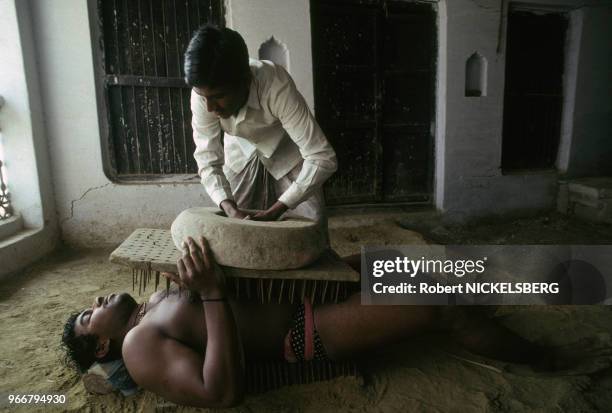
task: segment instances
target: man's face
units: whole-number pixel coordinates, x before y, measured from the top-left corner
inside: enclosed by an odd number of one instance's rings
[[[122,331],[129,319],[137,303],[129,294],[125,293],[119,294],[111,294],[105,297],[96,297],[91,307],[86,309],[80,313],[75,322],[75,333],[77,336],[85,334],[93,334],[101,338],[113,338]]]
[[[217,117],[225,119],[237,114],[240,109],[246,102],[248,95],[248,88],[239,86],[231,86],[209,87],[204,86],[200,87],[194,87],[193,90],[199,95],[205,98],[206,106],[208,112],[213,112]]]

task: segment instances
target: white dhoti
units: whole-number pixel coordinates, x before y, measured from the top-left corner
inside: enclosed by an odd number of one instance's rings
[[[303,161],[299,163],[285,175],[277,180],[268,172],[257,156],[253,154],[242,170],[238,174],[229,168],[225,168],[224,172],[230,184],[231,190],[237,205],[240,209],[263,210],[269,209],[297,178],[301,170]],[[327,234],[327,219],[325,208],[323,189],[320,187],[315,190],[311,196],[302,202],[295,208],[286,212],[281,218],[286,217],[306,218],[320,223]]]

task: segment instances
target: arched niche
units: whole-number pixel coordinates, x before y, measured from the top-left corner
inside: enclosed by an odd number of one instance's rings
[[[289,55],[289,51],[286,45],[276,39],[272,35],[272,37],[263,43],[261,45],[258,51],[259,59],[262,60],[268,60],[274,62],[274,63],[284,67],[289,72],[289,62],[290,64]]]
[[[487,60],[477,52],[475,52],[466,61],[465,95],[467,97],[475,97],[486,96],[487,64]]]

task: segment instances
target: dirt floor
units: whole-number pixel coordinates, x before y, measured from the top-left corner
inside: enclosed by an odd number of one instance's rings
[[[240,407],[227,410],[231,412],[402,412],[411,411],[464,412],[587,412],[612,411],[612,373],[610,359],[599,358],[583,364],[570,375],[538,375],[525,368],[506,372],[510,366],[470,356],[455,356],[441,336],[417,339],[388,348],[377,349],[363,365],[364,378],[341,378],[328,382],[290,387],[247,398]],[[69,313],[89,305],[94,296],[131,288],[131,273],[108,262],[108,250],[71,251],[63,250],[0,285],[0,374],[1,410],[16,411],[5,403],[8,393],[65,394],[68,402],[56,411],[114,412],[191,411],[195,409],[176,407],[146,392],[127,398],[117,395],[95,396],[87,393],[77,375],[62,365],[59,344],[62,326]],[[420,244],[429,241],[448,243],[560,243],[587,244],[612,243],[612,229],[608,226],[589,224],[554,215],[461,227],[446,227],[432,214],[411,214],[389,211],[369,214],[336,214],[330,221],[332,246],[342,255],[358,253],[362,245]],[[567,344],[584,337],[597,338],[599,343],[611,343],[612,307],[505,307],[498,310],[495,317],[527,338],[546,344]],[[33,405],[23,406],[22,411],[37,410]],[[417,229],[421,234],[405,228]]]

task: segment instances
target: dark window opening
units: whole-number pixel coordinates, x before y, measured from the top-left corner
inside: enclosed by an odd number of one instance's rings
[[[376,0],[311,0],[311,14],[316,117],[338,155],[339,169],[326,185],[326,198],[329,204],[381,203],[400,202],[431,202],[433,165],[436,35],[435,10],[431,4]]]
[[[559,145],[562,108],[562,85],[565,35],[567,26],[567,18],[562,14],[539,14],[523,11],[511,11],[508,20],[507,50],[506,59],[506,75],[502,148],[502,168],[503,172],[527,169],[547,169],[554,168]]]
[[[190,105],[190,89],[183,81],[183,55],[192,34],[200,25],[209,22],[223,24],[221,0],[91,0],[90,7],[94,48],[104,167],[106,175],[113,181],[144,181],[174,174],[197,174],[197,168],[193,155],[195,147],[192,137]]]

